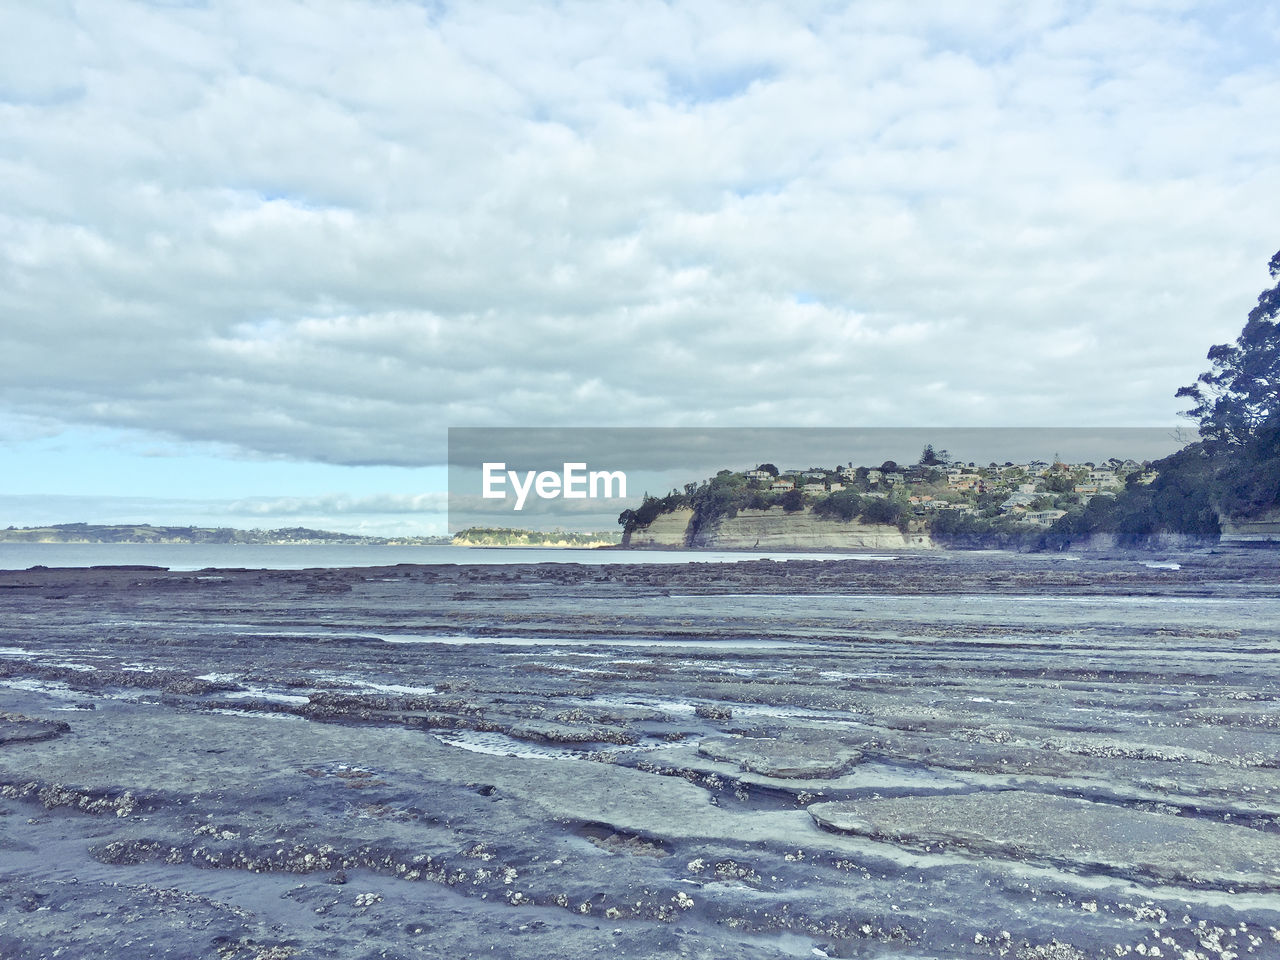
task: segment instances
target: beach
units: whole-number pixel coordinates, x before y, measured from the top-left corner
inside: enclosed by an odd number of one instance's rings
[[[1024,555],[984,552],[701,563],[409,564],[309,570],[62,568],[0,572],[0,956],[8,958],[135,956],[274,960],[289,957],[883,957],[1048,960],[1126,956],[1219,958],[1280,955],[1280,640],[1280,558],[1274,552],[1222,549],[1163,555]]]

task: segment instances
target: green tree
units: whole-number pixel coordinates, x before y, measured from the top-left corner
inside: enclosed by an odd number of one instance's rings
[[[1177,396],[1191,399],[1196,404],[1185,414],[1199,421],[1201,436],[1210,447],[1243,446],[1253,439],[1268,422],[1275,420],[1280,410],[1280,324],[1280,282],[1259,294],[1257,305],[1250,312],[1244,327],[1234,343],[1214,345],[1207,351],[1211,369],[1200,375],[1195,383],[1178,389]],[[1280,281],[1280,251],[1269,261],[1269,275]]]
[[[1280,503],[1280,282],[1261,293],[1235,343],[1214,345],[1209,351],[1210,370],[1203,372],[1194,384],[1181,388],[1176,395],[1194,400],[1195,406],[1184,413],[1197,420],[1207,464],[1212,468],[1211,489],[1213,500],[1225,516],[1255,516]],[[1280,281],[1280,251],[1270,259],[1268,267],[1271,279]]]
[[[820,516],[847,521],[851,520],[861,512],[863,505],[863,500],[856,492],[850,489],[846,489],[832,493],[816,502],[814,509],[815,513]]]
[[[873,498],[864,501],[861,516],[866,523],[896,524],[902,515],[902,507],[899,502],[886,499]]]

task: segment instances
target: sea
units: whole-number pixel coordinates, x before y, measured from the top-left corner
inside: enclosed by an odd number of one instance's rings
[[[400,564],[506,564],[575,563],[596,565],[618,563],[666,564],[736,562],[751,560],[893,560],[893,554],[678,551],[571,548],[350,545],[334,544],[148,544],[126,543],[7,543],[0,543],[0,570],[24,570],[34,566],[59,567],[138,565],[165,567],[175,571],[191,571],[209,568],[235,568],[291,570],[321,568],[366,567]]]

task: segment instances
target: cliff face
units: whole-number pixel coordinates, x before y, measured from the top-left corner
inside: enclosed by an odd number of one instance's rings
[[[713,548],[734,549],[757,547],[763,549],[919,549],[933,546],[927,534],[904,534],[894,525],[848,522],[817,517],[810,509],[788,514],[780,506],[763,511],[741,511],[737,516],[723,519],[711,531],[700,531],[695,545]]]
[[[780,506],[766,510],[743,510],[736,517],[724,518],[711,528],[698,531],[691,546],[707,549],[807,549],[879,550],[928,549],[934,546],[927,534],[904,534],[892,525],[847,522],[817,517],[810,509],[788,514]],[[629,545],[639,547],[684,547],[692,510],[683,509],[659,517],[651,524],[632,533]]]
[[[1221,518],[1221,541],[1225,543],[1271,543],[1280,542],[1280,506],[1253,518],[1239,519],[1225,517]]]
[[[651,523],[645,527],[634,530],[624,544],[634,547],[655,547],[682,548],[686,545],[685,540],[687,530],[694,511],[687,508],[681,508],[670,513],[660,515]]]

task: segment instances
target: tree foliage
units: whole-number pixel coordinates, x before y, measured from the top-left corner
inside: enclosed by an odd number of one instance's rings
[[[903,514],[901,505],[897,502],[886,498],[871,498],[866,501],[861,515],[863,520],[869,523],[890,524],[897,524]]]
[[[1280,251],[1269,261],[1269,274],[1277,283],[1261,293],[1235,343],[1213,345],[1207,354],[1211,366],[1194,384],[1180,389],[1177,395],[1196,402],[1185,414],[1198,420],[1202,445],[1213,472],[1208,485],[1214,500],[1223,516],[1253,517],[1280,503]]]
[[[1197,442],[1151,465],[1158,475],[1150,484],[1132,483],[1115,497],[1093,497],[1083,509],[1072,511],[1052,527],[1052,533],[1066,541],[1098,532],[1113,533],[1122,545],[1140,545],[1149,538],[1162,534],[1179,534],[1214,539],[1221,533],[1214,502],[1215,480],[1213,460],[1203,444]]]
[[[859,515],[863,508],[863,499],[852,488],[833,492],[826,497],[817,501],[814,506],[814,511],[818,516],[846,521],[850,521]]]
[[[660,498],[645,495],[639,508],[621,511],[617,522],[624,527],[624,533],[629,534],[636,529],[648,525],[660,515],[687,505],[689,497],[673,492],[667,496]]]
[[[1195,405],[1185,413],[1199,421],[1201,438],[1212,447],[1241,447],[1254,440],[1265,425],[1275,421],[1280,410],[1280,313],[1280,281],[1262,293],[1235,342],[1211,346],[1207,356],[1211,368],[1200,375],[1195,383],[1178,390],[1177,396],[1191,399]],[[1280,251],[1269,262],[1270,277],[1280,280]]]
[[[944,466],[947,461],[947,452],[943,451],[940,453],[935,450],[932,444],[926,444],[918,461],[918,466],[929,467]]]
[[[804,508],[804,497],[801,491],[797,489],[793,489],[784,493],[780,501],[781,505],[786,512],[798,512]]]

